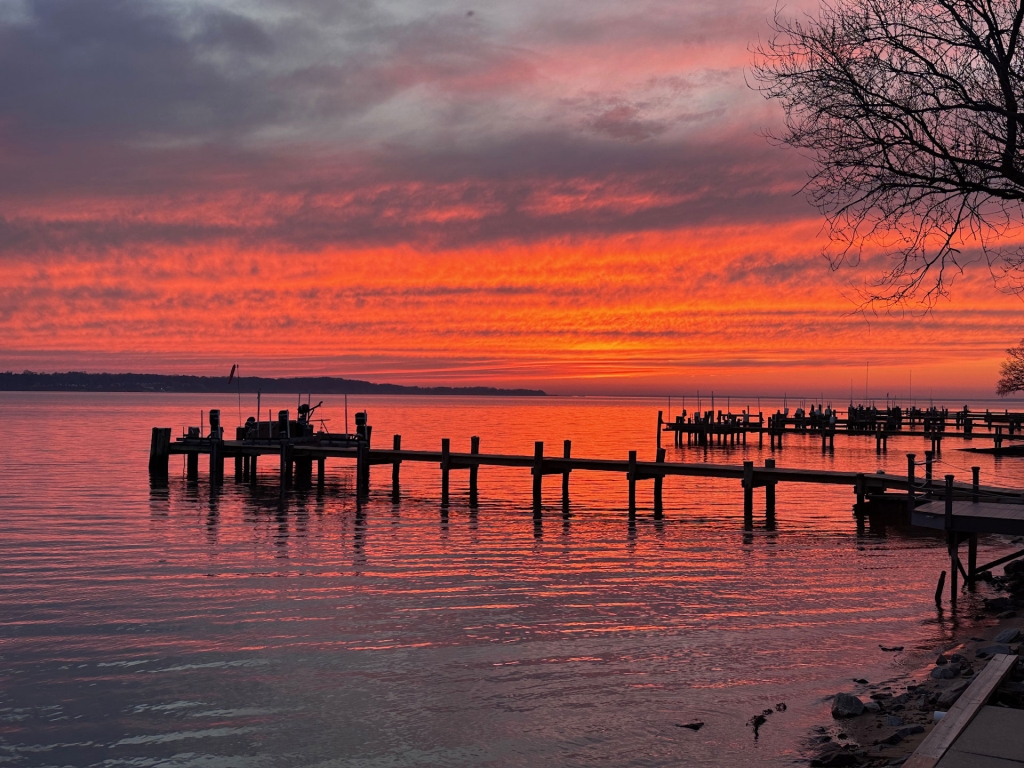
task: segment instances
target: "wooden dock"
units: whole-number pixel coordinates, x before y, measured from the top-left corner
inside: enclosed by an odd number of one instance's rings
[[[628,514],[631,520],[637,515],[637,483],[650,480],[653,486],[653,512],[656,520],[664,516],[663,489],[665,478],[676,476],[736,480],[743,492],[743,527],[753,529],[755,489],[764,488],[765,523],[773,528],[776,514],[776,488],[781,482],[847,486],[854,491],[857,510],[863,510],[866,498],[894,491],[905,495],[908,512],[933,493],[932,456],[926,456],[924,478],[918,479],[916,455],[909,453],[907,475],[777,467],[771,457],[760,467],[750,461],[734,464],[668,462],[665,449],[658,447],[655,461],[639,461],[636,451],[629,451],[622,460],[572,457],[570,440],[563,441],[561,455],[547,455],[544,442],[536,442],[532,456],[481,452],[479,437],[472,437],[469,452],[452,452],[449,439],[440,440],[440,450],[410,450],[401,446],[401,435],[394,435],[392,448],[371,448],[372,428],[357,417],[357,433],[341,435],[313,433],[307,420],[290,421],[283,410],[278,422],[238,427],[235,440],[224,440],[218,412],[211,410],[211,426],[215,414],[219,423],[204,437],[196,429],[172,442],[170,428],[153,428],[149,469],[154,483],[167,483],[169,456],[186,455],[187,480],[198,481],[200,455],[209,457],[211,483],[223,484],[225,460],[234,460],[235,481],[255,484],[260,457],[275,456],[282,499],[290,487],[300,491],[324,485],[327,460],[356,462],[356,500],[368,498],[371,465],[391,465],[392,499],[400,499],[400,473],[403,462],[419,462],[438,466],[441,474],[441,506],[449,506],[450,473],[466,470],[469,476],[470,502],[476,504],[480,467],[516,467],[531,470],[534,514],[539,515],[543,507],[542,480],[545,475],[562,475],[562,506],[567,509],[572,472],[602,472],[622,475],[628,483]],[[982,487],[976,469],[971,483],[953,483],[949,492],[957,499],[973,499],[980,493],[1024,503],[1023,490]]]
[[[658,433],[659,447],[662,432],[672,433],[675,446],[747,445],[747,435],[755,435],[761,448],[767,435],[771,449],[781,449],[788,435],[820,436],[823,450],[833,449],[836,434],[875,437],[877,453],[885,452],[889,436],[920,437],[929,440],[933,451],[940,452],[943,439],[992,440],[992,448],[983,450],[997,452],[1004,450],[1003,443],[1024,442],[1024,414],[970,411],[966,408],[952,413],[945,409],[903,409],[895,407],[883,409],[850,405],[844,413],[818,404],[806,413],[800,408],[791,416],[788,409],[771,414],[714,410],[688,414],[684,409],[680,415],[665,420],[663,411],[658,412]]]

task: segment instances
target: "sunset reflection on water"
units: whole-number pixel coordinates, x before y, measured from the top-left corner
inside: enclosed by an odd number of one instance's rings
[[[151,489],[145,476],[150,427],[198,424],[199,410],[219,407],[232,428],[238,404],[229,396],[5,394],[1,396],[7,440],[0,475],[3,664],[0,691],[0,746],[9,765],[618,765],[783,765],[800,756],[809,727],[829,722],[826,694],[852,689],[853,676],[879,681],[915,672],[941,642],[970,632],[982,592],[964,599],[956,616],[936,609],[931,596],[946,554],[939,537],[855,521],[850,488],[780,485],[777,530],[765,531],[760,495],[755,503],[755,531],[742,531],[742,494],[736,481],[670,478],[665,482],[665,518],[653,520],[650,484],[640,484],[638,519],[626,520],[626,477],[573,472],[569,517],[562,515],[559,475],[545,480],[544,515],[533,519],[529,470],[482,468],[478,508],[469,505],[466,473],[453,473],[451,507],[442,511],[437,466],[403,464],[401,501],[391,502],[389,465],[374,469],[369,503],[355,506],[353,466],[329,462],[326,488],[279,501],[274,462],[265,460],[256,490],[227,479],[221,490],[210,490],[202,463],[199,484],[187,484],[175,457],[168,489]],[[653,458],[658,400],[350,398],[349,410],[368,409],[376,446],[401,432],[405,448],[435,449],[444,436],[461,452],[479,434],[483,451],[531,454],[534,440],[544,440],[552,454],[571,438],[574,456]],[[895,439],[879,457],[872,438],[843,438],[825,455],[813,438],[793,438],[775,457],[779,465],[905,472],[907,450],[924,452],[922,439]],[[981,464],[983,481],[1024,485],[1019,460],[972,456],[945,447],[941,474]],[[711,449],[707,460],[735,464],[773,455],[753,442],[746,447]],[[746,720],[778,702],[788,703],[753,737]],[[704,461],[703,449],[674,449],[667,438],[668,461]],[[327,398],[331,428],[341,432],[341,398]],[[993,538],[980,544],[982,560],[1008,549]],[[263,398],[263,408],[294,407],[290,398]],[[707,723],[698,733],[676,727],[694,718]],[[906,645],[905,654],[882,653],[878,645]]]

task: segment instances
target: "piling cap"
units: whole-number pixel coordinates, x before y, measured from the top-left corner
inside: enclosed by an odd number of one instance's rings
[[[367,415],[366,411],[360,411],[355,414],[355,424],[358,426],[365,426],[367,423]]]

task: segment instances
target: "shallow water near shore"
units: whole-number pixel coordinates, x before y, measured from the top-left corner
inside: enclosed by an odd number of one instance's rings
[[[936,610],[932,597],[939,571],[947,566],[943,540],[920,532],[856,524],[849,487],[779,486],[776,531],[765,530],[759,490],[753,532],[742,531],[742,493],[737,481],[667,478],[664,521],[652,520],[650,483],[640,483],[636,525],[627,523],[625,477],[578,471],[572,475],[570,517],[562,517],[559,475],[546,479],[544,520],[536,524],[530,507],[531,477],[525,469],[481,468],[479,508],[470,509],[465,474],[453,473],[451,508],[442,515],[436,466],[403,464],[401,502],[390,501],[390,466],[374,467],[370,502],[356,509],[353,465],[329,462],[326,489],[278,501],[277,477],[266,459],[257,489],[234,483],[229,465],[223,489],[211,492],[203,461],[199,484],[187,484],[176,456],[168,489],[151,490],[146,472],[151,427],[199,424],[199,410],[220,407],[230,434],[238,417],[232,395],[0,394],[5,434],[0,465],[0,616],[0,764],[15,766],[533,766],[788,765],[803,758],[807,731],[829,721],[827,697],[862,676],[874,682],[914,672],[914,650],[927,651],[972,631],[982,592],[964,597],[956,614]],[[532,454],[533,440],[544,440],[553,454],[570,438],[575,456],[654,458],[658,400],[378,397],[349,397],[349,411],[367,408],[378,447],[400,432],[404,448],[435,449],[443,436],[460,452],[479,434],[484,452]],[[779,465],[904,473],[907,453],[928,447],[922,438],[890,438],[888,452],[876,456],[874,438],[838,436],[834,452],[824,453],[813,437],[789,439],[782,451],[745,447],[668,449],[668,460],[736,463],[774,456]],[[936,472],[967,480],[975,463],[985,484],[1024,485],[1024,459],[964,454],[949,439]],[[329,428],[344,431],[342,397],[331,397],[323,410]],[[1004,539],[982,539],[982,562],[1010,551]],[[754,734],[747,720],[782,701],[787,705]],[[263,410],[296,406],[291,398],[264,398]],[[905,645],[904,654],[884,653],[878,645]],[[677,727],[694,719],[706,723],[699,732]],[[243,420],[255,406],[247,395],[240,410]]]

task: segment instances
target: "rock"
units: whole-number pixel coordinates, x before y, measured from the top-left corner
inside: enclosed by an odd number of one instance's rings
[[[994,642],[998,644],[1007,644],[1012,643],[1020,637],[1021,632],[1019,628],[1009,628],[999,633],[994,639]]]
[[[759,714],[750,719],[747,724],[753,728],[755,742],[759,737],[759,728],[768,720],[764,714]]]
[[[847,693],[837,693],[833,699],[831,710],[833,718],[839,719],[859,716],[865,712],[865,704],[857,697]]]
[[[968,660],[966,657],[958,653],[959,654],[953,654],[950,658],[951,662],[959,664],[965,664]]]
[[[783,702],[781,703],[777,703],[775,706],[775,711],[778,712],[785,712],[787,709],[787,705]]]
[[[1008,563],[1004,566],[1004,574],[1008,576],[1019,573],[1024,573],[1024,560],[1016,560]]]
[[[887,716],[885,724],[890,727],[901,727],[904,723],[903,719],[899,716],[891,714]]]
[[[1012,610],[1007,610],[997,615],[997,619],[1003,620],[1017,617],[1016,611]]]
[[[871,699],[878,701],[884,700],[893,698],[891,692],[878,692],[870,695]]]
[[[898,732],[905,738],[910,737],[908,736],[919,734],[924,732],[925,728],[921,725],[913,725],[902,728]]]
[[[956,665],[948,665],[944,666],[935,666],[929,675],[935,679],[954,679],[959,673],[959,667]]]
[[[689,729],[694,731],[698,731],[704,726],[704,722],[699,721],[695,721],[690,723],[682,724],[677,723],[676,726],[677,727]]]
[[[893,646],[879,645],[880,649],[886,652],[899,652],[904,650],[904,646]]]
[[[975,657],[985,659],[997,654],[1009,654],[1011,649],[1006,645],[1000,644],[998,645],[992,645],[977,649]]]
[[[825,746],[817,756],[811,760],[810,766],[817,768],[839,768],[849,766],[857,766],[860,762],[858,756],[853,752],[838,745],[830,744]]]
[[[864,704],[864,711],[868,713],[878,713],[882,711],[882,707],[880,702],[872,700]]]
[[[944,654],[940,654],[937,658],[935,662],[936,665],[945,665],[950,661]]]
[[[857,679],[853,679],[853,682],[863,685],[867,685],[869,684],[867,679],[859,678],[855,678]]]
[[[922,696],[916,700],[915,704],[916,708],[920,711],[927,711],[931,709],[931,705],[928,696]]]
[[[958,699],[963,692],[969,685],[969,681],[960,681],[942,693],[939,697],[937,704],[940,709],[948,710]]]

